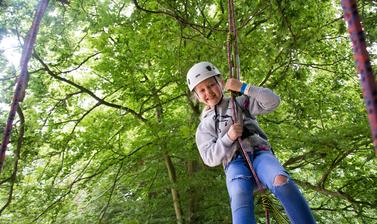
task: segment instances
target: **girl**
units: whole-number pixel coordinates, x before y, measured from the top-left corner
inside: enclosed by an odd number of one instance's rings
[[[230,199],[233,224],[255,223],[253,196],[255,181],[240,152],[238,152],[237,139],[240,138],[245,149],[261,182],[277,197],[282,204],[291,222],[297,224],[310,224],[315,222],[309,207],[297,186],[273,154],[266,136],[256,121],[254,115],[264,114],[274,111],[280,103],[280,98],[269,89],[248,85],[236,79],[229,79],[225,85],[218,69],[212,64],[208,62],[201,62],[192,66],[187,75],[188,86],[198,100],[206,106],[201,116],[201,120],[196,133],[196,142],[202,159],[205,164],[212,167],[222,164],[226,175],[226,184]],[[239,92],[243,95],[236,98],[237,104],[241,106],[243,111],[243,125],[232,120],[232,110],[229,98],[223,96],[223,88],[229,91]]]

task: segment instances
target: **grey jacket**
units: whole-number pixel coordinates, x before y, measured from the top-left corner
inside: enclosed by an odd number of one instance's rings
[[[201,121],[196,132],[196,142],[202,159],[205,164],[212,167],[217,166],[221,164],[225,165],[231,161],[237,149],[237,144],[230,139],[227,133],[232,123],[232,110],[229,98],[224,98],[215,107],[204,111],[201,116]],[[251,115],[256,115],[268,113],[274,111],[280,103],[280,97],[273,93],[270,89],[252,86],[247,94],[237,97],[236,99],[239,105],[246,107],[245,109],[249,111]],[[256,133],[243,139],[242,142],[247,151],[251,151],[253,148],[258,147],[270,148],[269,142]],[[246,116],[243,117],[244,127],[253,124],[253,126],[259,128],[257,121]],[[249,100],[248,105],[245,105],[247,101],[247,97]]]

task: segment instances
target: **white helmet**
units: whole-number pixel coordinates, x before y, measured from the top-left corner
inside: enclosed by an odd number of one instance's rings
[[[201,82],[211,77],[215,76],[220,75],[220,72],[212,63],[208,62],[199,62],[191,67],[187,74],[187,83],[190,90],[191,91]]]

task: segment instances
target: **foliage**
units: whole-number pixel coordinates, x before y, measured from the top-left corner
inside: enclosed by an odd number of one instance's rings
[[[0,181],[1,206],[7,202],[11,186],[14,191],[9,205],[0,215],[0,223],[169,223],[180,222],[174,205],[179,207],[183,215],[182,223],[232,223],[222,167],[208,168],[203,165],[196,148],[194,136],[200,110],[187,91],[185,79],[187,69],[197,61],[208,60],[217,65],[226,77],[227,2],[223,0],[169,1],[70,0],[72,1],[51,1],[39,32],[34,54],[29,66],[30,79],[26,97],[21,106],[25,119],[25,131],[20,157],[16,158],[16,143],[20,136],[20,120],[16,124]],[[282,104],[276,112],[257,118],[270,138],[276,154],[303,191],[319,223],[377,223],[375,216],[377,204],[374,184],[377,180],[377,168],[363,101],[353,62],[350,42],[338,1],[305,1],[301,0],[251,1],[238,0],[236,4],[236,11],[242,72],[242,79],[250,83],[269,87],[281,96]],[[0,37],[11,36],[23,42],[30,25],[37,1],[1,1],[0,8]],[[372,49],[377,45],[376,8],[374,0],[360,1],[359,8],[364,24],[368,46]],[[17,70],[1,55],[0,60],[1,103],[10,103]],[[8,109],[1,107],[0,119],[4,125]],[[370,55],[376,71],[377,52],[372,50]],[[10,178],[17,162],[17,177],[13,182]],[[256,209],[261,222],[264,218],[259,204]],[[173,200],[173,192],[177,193],[177,200]]]

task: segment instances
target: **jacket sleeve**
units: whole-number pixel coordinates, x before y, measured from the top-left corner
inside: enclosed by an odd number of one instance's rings
[[[205,122],[204,119],[199,125],[196,132],[196,142],[199,152],[204,163],[208,166],[212,167],[217,166],[221,164],[224,157],[232,153],[232,148],[233,142],[226,133],[221,137],[218,138],[216,134],[215,128],[210,126],[210,124]]]
[[[273,111],[279,106],[280,102],[280,97],[277,95],[271,90],[267,88],[252,86],[251,87],[248,93],[246,93],[246,96],[248,96],[250,100],[249,101],[248,110],[249,110],[251,114],[256,115],[261,114],[265,114]],[[242,103],[244,103],[245,102],[243,98]]]

